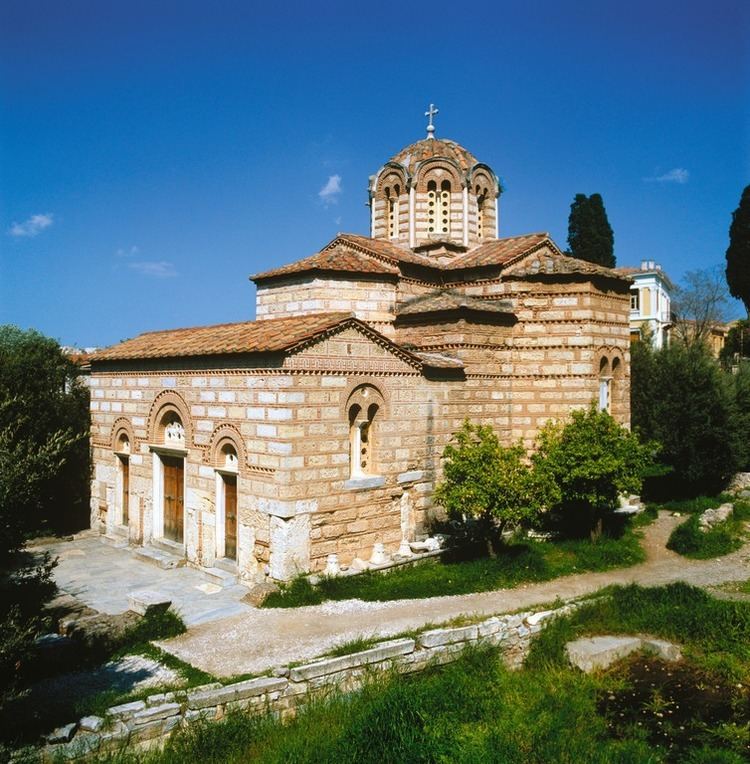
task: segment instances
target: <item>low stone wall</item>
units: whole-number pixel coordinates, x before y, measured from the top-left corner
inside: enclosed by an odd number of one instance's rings
[[[146,699],[109,708],[105,717],[88,717],[62,728],[49,738],[54,743],[44,747],[43,761],[82,759],[101,752],[126,748],[148,748],[162,745],[173,731],[199,720],[219,721],[232,710],[255,712],[269,711],[284,717],[292,715],[311,698],[334,687],[348,692],[359,688],[368,674],[392,669],[404,673],[420,671],[427,667],[452,662],[467,645],[486,644],[497,645],[505,662],[511,667],[519,667],[528,651],[531,639],[548,619],[571,612],[577,605],[569,604],[557,609],[491,617],[471,625],[424,631],[415,638],[403,638],[384,641],[369,649],[340,657],[322,658],[303,665],[276,669],[273,676],[263,676],[226,685],[216,683],[173,692],[152,695]]]

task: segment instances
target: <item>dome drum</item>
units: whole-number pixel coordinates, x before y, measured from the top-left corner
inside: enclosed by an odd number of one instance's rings
[[[497,202],[501,189],[494,172],[454,141],[428,138],[407,147],[385,163],[370,182],[371,237],[385,239],[412,249],[440,242],[468,248],[497,237]]]

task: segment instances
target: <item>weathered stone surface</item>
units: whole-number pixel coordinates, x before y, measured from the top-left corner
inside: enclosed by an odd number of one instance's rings
[[[716,508],[706,510],[700,516],[698,521],[700,529],[705,532],[719,523],[726,521],[732,513],[734,508],[732,503],[725,503]]]
[[[425,632],[419,635],[419,644],[423,647],[430,648],[442,645],[446,645],[458,642],[477,639],[478,635],[478,628],[475,624],[471,626],[445,629],[438,629]]]
[[[157,706],[166,703],[173,702],[175,699],[175,692],[168,692],[166,693],[160,693],[152,695],[146,698],[146,705],[150,707],[153,706]]]
[[[58,743],[62,743],[70,741],[75,733],[77,728],[77,723],[73,722],[57,728],[47,736],[47,741],[53,744]]]
[[[676,661],[681,659],[682,655],[680,646],[668,641],[656,639],[644,638],[642,641],[642,646],[645,651],[655,655],[665,661]]]
[[[119,717],[124,720],[130,719],[135,714],[145,709],[146,705],[144,701],[135,701],[126,703],[111,707],[107,710],[109,715]]]
[[[271,582],[264,582],[256,584],[245,594],[241,601],[244,602],[255,607],[260,607],[271,594],[279,591],[279,587]]]
[[[84,717],[79,720],[79,728],[84,731],[97,732],[104,726],[104,719],[99,716],[92,715]]]
[[[477,625],[478,632],[478,636],[482,638],[498,634],[504,626],[503,622],[497,617],[493,617]]]
[[[284,678],[266,677],[262,677],[199,692],[188,693],[188,708],[194,710],[227,703],[262,694],[267,692],[284,689],[288,680]]]
[[[334,673],[355,667],[374,663],[410,653],[415,649],[415,639],[400,639],[381,643],[376,647],[350,655],[324,660],[290,669],[290,678],[294,683]]]
[[[601,636],[576,640],[566,645],[566,653],[571,664],[586,673],[607,667],[616,661],[642,648],[642,640],[636,637]]]
[[[535,626],[555,613],[555,611],[551,610],[547,610],[534,613],[526,617],[526,623],[530,626]]]
[[[128,604],[129,610],[144,616],[151,614],[156,614],[167,611],[171,605],[171,601],[168,596],[152,590],[135,590],[128,593]]]
[[[180,712],[180,705],[176,703],[164,703],[164,704],[147,708],[132,715],[131,719],[132,725],[142,725],[157,720],[162,720],[168,717],[176,715]]]

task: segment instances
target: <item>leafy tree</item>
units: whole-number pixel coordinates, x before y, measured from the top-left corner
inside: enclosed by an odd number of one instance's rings
[[[56,342],[32,330],[26,331],[8,325],[0,327],[0,558],[19,549],[27,534],[44,530],[59,531],[78,529],[87,525],[89,498],[90,460],[88,441],[89,416],[88,409],[88,390],[78,382],[78,368],[64,355]]]
[[[656,447],[654,443],[643,444],[636,435],[620,425],[606,412],[597,410],[593,404],[589,409],[573,411],[571,420],[566,423],[549,422],[540,432],[537,439],[538,449],[532,458],[536,472],[548,475],[559,488],[560,499],[554,511],[573,532],[580,534],[589,533],[594,541],[602,534],[605,520],[617,506],[619,494],[628,493],[639,493],[645,473],[651,462]]]
[[[690,271],[685,274],[683,284],[675,289],[672,303],[673,309],[674,337],[685,345],[706,344],[710,338],[712,330],[725,322],[728,303],[728,292],[720,266],[705,269]]]
[[[494,556],[493,540],[507,528],[521,525],[530,521],[550,503],[555,494],[554,486],[542,475],[536,473],[524,462],[525,452],[522,446],[503,447],[491,426],[474,424],[467,419],[444,450],[444,480],[436,487],[435,498],[448,512],[449,517],[463,521],[467,517],[477,521],[490,555]]]
[[[743,191],[738,208],[734,211],[729,231],[730,242],[726,254],[726,278],[731,295],[742,300],[750,318],[750,184]]]
[[[660,460],[673,470],[671,474],[650,482],[648,487],[651,492],[686,496],[717,492],[740,465],[742,458],[742,436],[731,376],[724,374],[716,361],[704,345],[674,343],[657,351],[642,341],[633,346],[631,357],[631,419],[633,427],[642,437],[658,441],[662,446]]]
[[[614,267],[616,262],[614,254],[614,234],[608,220],[601,195],[596,193],[588,197],[584,194],[577,194],[571,206],[568,227],[568,242],[571,256],[607,267]]]
[[[725,367],[730,367],[739,361],[750,358],[750,320],[744,319],[736,322],[730,329],[725,339],[725,342],[720,354],[720,359]]]

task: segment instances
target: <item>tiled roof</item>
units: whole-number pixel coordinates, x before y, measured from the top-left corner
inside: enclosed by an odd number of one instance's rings
[[[394,266],[371,257],[343,244],[337,239],[334,246],[323,250],[307,258],[281,267],[257,274],[251,277],[255,281],[297,273],[314,271],[329,272],[345,272],[361,274],[379,274],[398,275],[398,269]]]
[[[539,245],[547,243],[552,247],[554,252],[559,252],[547,233],[541,232],[487,241],[464,254],[457,257],[443,268],[447,270],[456,270],[495,265],[502,265],[518,257],[522,256]]]
[[[462,170],[466,171],[477,164],[477,159],[466,149],[452,140],[432,138],[425,138],[406,147],[389,160],[403,165],[412,172],[417,163],[435,157],[447,157],[455,161]]]
[[[516,273],[519,275],[535,275],[541,272],[551,274],[575,274],[598,275],[604,276],[625,281],[630,281],[630,277],[619,273],[614,269],[609,268],[588,262],[584,260],[567,256],[561,255],[550,260],[551,267],[540,268],[530,263],[524,268]]]
[[[322,332],[331,329],[347,319],[354,320],[350,313],[327,313],[236,323],[232,323],[152,332],[148,332],[92,354],[91,360],[95,363],[99,361],[217,355],[274,352],[288,350]]]
[[[439,290],[415,298],[401,306],[396,313],[400,316],[425,314],[460,309],[467,309],[478,312],[499,313],[512,313],[512,308],[509,302],[505,301],[479,299],[451,290]]]

